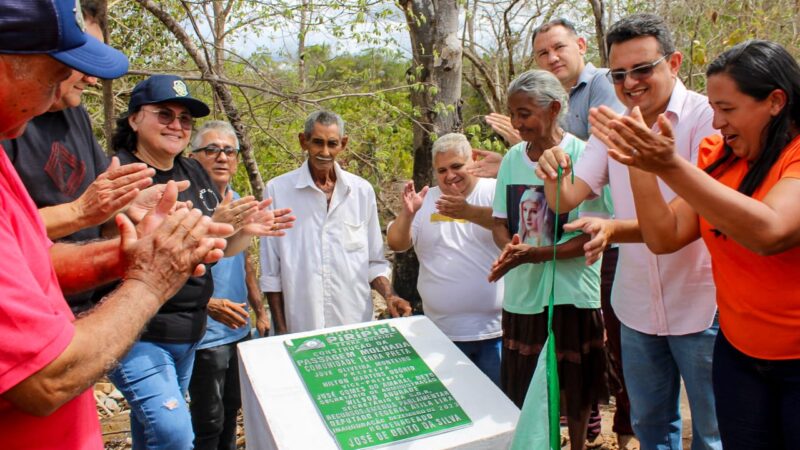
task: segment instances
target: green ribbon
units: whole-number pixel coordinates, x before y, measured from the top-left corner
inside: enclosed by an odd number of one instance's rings
[[[555,288],[557,257],[557,238],[559,226],[560,195],[563,171],[559,165],[558,169],[555,211],[555,221],[553,239],[553,249],[551,290],[548,302],[548,314],[547,331],[548,335],[546,353],[547,368],[546,373],[548,402],[549,437],[551,450],[559,450],[561,446],[560,425],[560,392],[555,339],[552,328],[553,314],[555,298],[554,294]],[[574,172],[572,172],[571,181],[574,185]]]

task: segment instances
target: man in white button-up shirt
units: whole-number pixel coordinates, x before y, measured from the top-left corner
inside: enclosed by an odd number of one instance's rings
[[[690,402],[693,432],[692,450],[721,448],[711,383],[711,359],[717,330],[715,294],[709,254],[700,240],[675,253],[667,255],[654,255],[644,244],[628,243],[621,245],[612,300],[612,305],[622,324],[621,334],[623,370],[631,404],[631,417],[634,430],[644,449],[681,449],[681,421],[679,409],[680,380],[684,381]],[[681,156],[696,162],[700,140],[717,132],[712,127],[713,114],[706,97],[687,90],[677,76],[683,56],[675,49],[669,30],[661,18],[651,14],[636,14],[621,20],[611,27],[607,36],[611,73],[618,98],[630,109],[637,107],[648,126],[657,127],[656,120],[661,114],[674,125],[676,147]],[[599,194],[604,185],[609,184],[616,215],[614,239],[620,242],[643,242],[636,221],[636,212],[627,168],[610,158],[605,144],[593,135],[581,159],[575,163],[575,184],[565,175],[561,188],[561,209],[566,212],[587,197]],[[537,174],[546,179],[545,188],[549,203],[555,204],[554,168],[560,164],[565,168],[567,159],[562,151],[551,148],[540,157]],[[667,202],[676,196],[663,182],[658,181]],[[591,133],[598,133],[596,125]]]
[[[308,154],[308,158],[300,168],[275,178],[268,183],[265,197],[273,199],[273,209],[291,205],[297,220],[294,227],[281,239],[263,238],[261,244],[261,288],[266,294],[277,334],[299,332],[368,321],[373,318],[372,288],[385,298],[390,314],[395,317],[412,313],[409,303],[395,294],[389,281],[390,266],[385,259],[374,190],[366,180],[343,170],[335,161],[336,156],[345,150],[348,138],[344,134],[344,122],[336,113],[317,110],[306,119],[304,132],[299,134],[300,145]]]

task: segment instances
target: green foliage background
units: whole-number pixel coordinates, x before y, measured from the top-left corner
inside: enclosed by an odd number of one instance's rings
[[[379,1],[327,0],[315,3],[301,0],[231,0],[230,29],[224,55],[224,77],[237,83],[232,89],[236,104],[244,118],[264,181],[297,167],[304,159],[296,139],[306,115],[317,108],[329,108],[344,116],[351,142],[342,162],[347,169],[367,178],[376,188],[383,217],[391,217],[391,198],[398,182],[412,177],[412,123],[420,113],[412,108],[409,98],[410,90],[436,88],[413,83],[411,60],[396,32],[404,29],[397,6]],[[796,54],[798,47],[797,1],[779,0],[726,1],[722,0],[640,1],[641,0],[605,1],[606,25],[631,12],[650,11],[664,16],[671,25],[678,48],[685,54],[681,77],[690,88],[704,91],[704,68],[721,50],[751,37],[777,40]],[[125,111],[131,88],[148,73],[177,73],[190,78],[200,75],[195,64],[163,24],[132,0],[109,0],[108,21],[112,45],[128,54],[135,73],[114,82],[115,115]],[[589,43],[588,59],[600,66],[594,35],[594,22],[589,2],[535,1],[514,2],[527,21],[520,21],[512,31],[516,74],[533,66],[526,39],[531,28],[552,17],[565,16],[574,21]],[[505,144],[488,129],[481,117],[492,110],[473,85],[465,82],[462,90],[464,130],[474,146],[503,152]],[[305,65],[305,80],[301,80],[296,49],[270,50],[264,47],[246,56],[239,53],[244,40],[267,36],[296,38],[314,31],[330,37],[330,43],[307,46],[301,56]],[[188,32],[193,30],[190,12],[201,33],[191,33],[196,45],[211,55],[215,49],[202,23],[211,1],[158,1]],[[503,41],[492,41],[491,32],[480,44],[480,58],[499,73],[508,60]],[[207,82],[189,81],[194,94],[213,105],[212,119],[225,119]],[[85,100],[99,132],[102,121],[101,90],[91,90]],[[467,0],[463,3],[465,27],[485,3],[501,10],[513,2],[478,2]],[[235,176],[234,187],[241,192],[252,192],[244,169]],[[503,18],[487,12],[478,26],[497,25]],[[471,71],[471,64],[465,60],[465,72]]]

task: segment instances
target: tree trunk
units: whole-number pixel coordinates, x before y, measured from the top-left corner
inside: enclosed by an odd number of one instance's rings
[[[431,149],[434,135],[439,136],[452,132],[460,131],[462,123],[460,115],[461,103],[462,49],[458,33],[458,18],[460,5],[458,0],[406,0],[400,2],[406,17],[411,40],[414,66],[407,72],[411,81],[423,83],[425,88],[411,90],[411,103],[420,113],[419,121],[413,127],[414,166],[413,171],[413,180],[417,189],[433,183]],[[418,261],[412,251],[396,255],[394,279],[394,286],[399,295],[411,301],[418,308],[420,298],[416,288]]]
[[[102,86],[103,92],[102,97],[104,122],[103,123],[103,133],[105,140],[106,153],[110,155],[114,152],[111,146],[111,142],[115,125],[115,118],[113,84],[113,80],[102,80]],[[107,20],[108,15],[107,8],[107,0],[100,2],[100,10],[98,20],[103,34],[103,38],[106,43],[110,41],[109,30],[108,31]]]
[[[603,0],[590,0],[590,2],[594,16],[594,20],[595,26],[598,51],[601,61],[600,60],[601,67],[608,67],[608,58],[607,49],[605,43],[605,33],[606,35],[604,3]]]
[[[208,81],[211,85],[222,106],[228,120],[236,131],[240,144],[240,149],[253,193],[258,198],[263,198],[263,184],[253,152],[252,146],[243,121],[234,101],[229,87],[220,81],[218,74],[214,73],[213,67],[180,24],[153,0],[134,0],[140,5],[159,19],[181,44],[198,67],[204,80]]]
[[[305,54],[306,50],[306,39],[309,27],[310,15],[309,4],[309,0],[303,0],[301,5],[299,31],[298,36],[298,79],[301,92],[305,90],[307,83]]]

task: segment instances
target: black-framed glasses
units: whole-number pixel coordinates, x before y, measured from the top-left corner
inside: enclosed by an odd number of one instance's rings
[[[163,125],[170,125],[177,118],[181,127],[185,130],[191,130],[194,125],[194,118],[189,114],[184,113],[176,114],[172,109],[157,109],[153,110],[142,108],[142,110],[154,114],[156,114],[158,122]]]
[[[220,147],[214,144],[209,145],[193,150],[193,153],[202,152],[208,157],[215,158],[215,159],[219,157],[220,153],[224,153],[229,158],[238,156],[239,148],[232,147],[230,146]]]
[[[651,63],[635,67],[627,71],[623,70],[616,70],[608,72],[607,76],[610,81],[615,84],[624,84],[626,77],[630,76],[633,79],[638,81],[646,79],[652,76],[655,67],[670,55],[666,54],[657,60]]]

